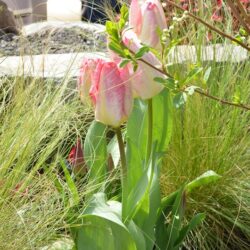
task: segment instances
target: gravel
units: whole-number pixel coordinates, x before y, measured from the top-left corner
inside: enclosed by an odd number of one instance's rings
[[[11,56],[28,55],[51,54],[74,53],[83,52],[106,51],[106,37],[104,33],[99,33],[94,30],[90,28],[84,28],[76,26],[72,27],[49,28],[45,27],[38,32],[25,36],[18,36],[11,34],[6,34],[0,33],[0,56]]]

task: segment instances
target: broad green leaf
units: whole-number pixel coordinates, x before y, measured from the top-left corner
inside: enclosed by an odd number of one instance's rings
[[[107,127],[101,123],[94,121],[93,121],[87,133],[86,138],[84,144],[84,155],[86,163],[89,169],[89,177],[88,181],[93,185],[96,185],[97,189],[100,188],[100,184],[104,183],[107,170],[107,160],[108,156],[107,154],[106,137],[106,133]]]
[[[173,205],[175,201],[179,191],[178,190],[174,192],[167,196],[163,198],[162,197],[161,204],[161,205],[158,211],[158,217],[160,217],[162,213],[162,211],[167,214],[171,212],[172,208]]]
[[[188,224],[188,225],[183,228],[182,229],[179,234],[179,236],[175,243],[174,244],[174,249],[177,250],[181,247],[181,245],[183,242],[188,233],[194,229],[203,222],[205,218],[205,214],[204,213],[200,213],[196,215],[195,215]]]
[[[129,231],[131,236],[134,240],[136,244],[137,248],[137,250],[142,249],[146,249],[146,244],[144,235],[140,228],[131,220],[128,225],[127,227]]]
[[[184,215],[184,205],[185,193],[183,188],[182,188],[179,190],[172,208],[171,215],[171,217],[172,219],[167,228],[166,235],[167,233],[167,239],[166,250],[172,250],[174,246],[174,244],[179,236],[179,231],[180,233],[181,227],[182,219]]]
[[[126,250],[136,250],[137,248],[134,238],[136,238],[136,235],[132,236],[129,230],[123,223],[121,219],[121,205],[119,202],[113,201],[108,202],[104,193],[98,193],[93,196],[83,214],[79,219],[78,223],[72,228],[74,241],[78,250],[83,250],[104,249],[115,250],[119,249]],[[143,241],[141,238],[138,242]],[[132,232],[136,233],[136,229]],[[143,244],[142,242],[137,244]]]
[[[214,172],[215,171],[209,170],[189,183],[184,187],[184,189],[188,194],[197,188],[201,187],[201,186],[209,184],[218,180],[222,177]],[[170,194],[170,195],[163,198],[162,197],[161,204],[161,210],[165,210],[167,208],[172,206],[174,201],[175,200],[178,193],[178,191],[176,191]],[[160,215],[160,211],[158,214]]]
[[[82,217],[80,224],[82,225],[75,229],[75,243],[77,247],[76,250],[101,250],[106,249],[111,250],[115,250],[119,249],[124,250],[137,250],[136,244],[133,239],[129,232],[126,228],[119,225],[111,221],[96,215],[86,215]]]
[[[127,220],[133,219],[133,217],[138,211],[141,207],[144,202],[145,196],[147,196],[150,189],[153,176],[152,167],[148,168],[150,169],[145,169],[143,175],[142,175],[134,189],[132,189],[130,193],[127,195],[126,202],[127,206],[125,207],[124,205],[124,215],[124,219]],[[144,211],[146,214],[149,213],[149,206],[143,208],[146,210]]]
[[[146,149],[147,141],[147,104],[143,101],[135,98],[134,107],[132,113],[129,118],[127,125],[127,143],[126,148],[127,170],[127,174],[125,183],[124,188],[124,196],[127,197],[123,202],[123,217],[125,218],[129,216],[127,209],[134,204],[128,204],[128,196],[133,192],[136,192],[137,187],[140,180],[147,170],[145,166]]]
[[[77,188],[71,176],[70,175],[70,174],[64,161],[62,160],[60,160],[60,163],[64,173],[67,184],[72,196],[72,197],[73,198],[68,201],[70,202],[72,206],[77,205],[78,205],[80,200]]]
[[[182,215],[180,216],[179,217],[180,212],[184,212],[180,210],[180,204],[182,199],[183,189],[184,188],[182,188],[178,190],[169,195],[169,196],[162,199],[160,209],[158,209],[157,219],[155,231],[156,233],[156,245],[162,250],[171,249],[178,236],[178,230],[176,233],[176,228],[177,230],[180,228],[180,224]],[[165,219],[168,218],[167,220]]]
[[[171,249],[178,250],[187,234],[197,226],[204,220],[205,216],[204,214],[198,214],[195,216],[193,218],[187,226],[181,229],[181,223],[184,212],[184,208],[182,204],[185,198],[184,194],[191,192],[195,189],[199,187],[210,183],[216,181],[222,177],[210,170],[186,185],[181,189],[172,193],[168,197],[164,197],[161,201],[161,205],[158,211],[156,227],[156,245],[161,249]],[[171,221],[166,229],[165,220],[168,215],[172,216],[167,220]]]
[[[173,108],[172,101],[170,93],[166,88],[162,92],[153,98],[153,143],[157,141],[156,150],[157,153],[166,152],[168,144],[169,144],[171,138],[173,126]]]
[[[91,197],[91,198],[88,205],[85,209],[83,214],[86,215],[95,215],[104,218],[122,226],[122,227],[126,228],[121,219],[121,206],[119,202],[117,201],[107,201],[105,193],[100,192],[95,194]]]
[[[191,182],[186,185],[186,189],[184,189],[188,192],[192,192],[195,189],[204,185],[206,185],[216,181],[220,179],[222,177],[213,171],[211,170],[209,170]]]
[[[169,214],[169,212],[164,212],[162,210],[160,216],[158,216],[158,219],[156,223],[155,229],[155,233],[156,243],[157,249],[164,250],[166,249],[167,239],[168,241],[167,234],[167,229],[165,221],[166,221],[166,216],[170,215]]]
[[[157,217],[157,212],[160,205],[159,171],[160,162],[158,158],[160,154],[165,151],[170,139],[172,131],[172,101],[167,88],[158,95],[153,98],[153,143],[155,147],[150,164],[145,164],[146,160],[146,150],[148,130],[147,102],[136,99],[135,102],[134,109],[129,119],[127,127],[127,148],[126,152],[127,156],[127,165],[128,169],[127,176],[127,180],[125,197],[128,198],[124,200],[123,209],[123,218],[133,219],[137,226],[139,226],[145,235],[149,235],[146,239],[146,249],[151,249],[155,238],[154,227]]]
[[[147,170],[147,166],[145,166],[146,153],[147,137],[148,133],[147,131],[148,123],[147,110],[147,106],[146,102],[136,99],[135,102],[133,111],[129,119],[127,126],[127,166],[128,168],[127,179],[126,194],[129,195],[134,192],[135,194],[138,187],[138,182],[143,179],[142,175],[145,175],[145,167]],[[153,98],[153,142],[157,142],[155,152],[160,153],[165,151],[170,140],[172,131],[172,111],[172,103],[170,95],[168,90],[163,90],[161,93]],[[129,205],[124,203],[125,207],[129,207]],[[127,200],[125,203],[129,202]]]
[[[145,238],[146,240],[146,248],[147,250],[151,250],[153,247],[155,240],[155,226],[157,219],[157,209],[159,208],[160,204],[160,199],[161,195],[160,193],[159,166],[160,162],[153,161],[155,162],[151,163],[154,165],[154,170],[153,174],[150,188],[148,193],[148,197],[146,198],[144,203],[142,205],[142,209],[143,207],[145,212],[145,210],[144,205],[149,206],[149,212],[145,218],[145,215],[138,214],[135,220],[136,221],[142,219],[137,217],[144,217],[144,220],[140,227],[147,237]]]
[[[144,249],[151,250],[154,244],[155,238],[155,225],[157,218],[157,210],[160,205],[159,167],[159,160],[156,161],[156,157],[155,151],[149,163],[149,167],[145,171],[145,172],[135,189],[128,195],[128,199],[127,203],[129,207],[127,209],[127,213],[129,217],[124,219],[132,220],[132,219],[140,229],[146,237],[145,236],[146,248]]]
[[[185,197],[183,194],[191,192],[195,189],[199,187],[210,183],[216,181],[222,177],[210,170],[186,185],[181,189],[172,193],[168,197],[164,197],[161,201],[161,205],[158,211],[156,229],[156,242],[157,246],[161,249],[171,249],[178,250],[187,234],[197,226],[204,220],[205,214],[199,214],[193,217],[193,218],[187,226],[181,229],[181,222],[184,212],[184,208],[182,204]],[[167,215],[172,215],[172,220],[168,219],[170,222],[167,228],[164,222]]]
[[[153,98],[153,142],[157,140],[157,145],[156,152],[162,152],[166,151],[169,142],[171,137],[173,124],[173,109],[172,105],[171,96],[168,90],[164,89],[162,92]],[[131,143],[137,147],[137,155],[143,162],[146,156],[147,134],[148,121],[147,110],[147,103],[143,101],[137,99],[135,100],[134,109],[129,119],[127,127],[127,136],[130,140]],[[132,168],[135,169],[135,167]]]
[[[129,171],[131,167],[131,171],[139,171],[140,173],[139,177],[140,177],[143,171],[143,166],[142,162],[144,161],[146,155],[147,133],[147,106],[146,102],[142,101],[143,100],[136,99],[134,103],[134,107],[132,113],[129,118],[127,125],[127,135],[129,146],[127,149],[128,159],[127,158],[128,170]],[[129,157],[134,157],[134,156],[138,158],[138,159],[137,163],[141,165],[137,166],[134,166],[133,162],[131,162],[131,158]],[[131,149],[133,149],[133,152],[130,152]],[[130,173],[133,174],[133,172]]]

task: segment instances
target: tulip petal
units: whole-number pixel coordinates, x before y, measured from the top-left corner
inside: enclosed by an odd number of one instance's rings
[[[140,5],[140,1],[138,0],[132,0],[130,5],[129,14],[129,27],[133,28],[134,30],[137,34],[141,32],[142,22],[142,15]]]
[[[161,92],[163,88],[161,84],[154,81],[154,78],[157,77],[166,78],[165,75],[157,71],[148,65],[143,62],[139,61],[138,64],[138,68],[136,72],[132,72],[132,68],[130,71],[131,75],[131,79],[132,89],[135,97],[139,97],[143,99],[149,99]],[[135,53],[137,53],[142,46],[140,43],[140,41],[136,35],[132,30],[124,31],[122,36],[123,42],[129,49]],[[142,59],[148,63],[154,66],[154,67],[161,68],[161,62],[157,58],[152,52],[148,52],[143,55]]]
[[[161,30],[167,27],[165,15],[162,6],[159,1],[153,1],[147,1],[141,6],[143,19],[140,35],[139,33],[139,39],[145,44],[155,48],[160,48],[160,40],[159,35],[157,31],[159,29]]]
[[[95,102],[95,116],[96,120],[110,126],[117,127],[121,125],[125,121],[126,121],[129,115],[132,110],[133,101],[132,97],[132,93],[130,85],[129,76],[127,69],[119,69],[116,63],[112,62],[104,62],[106,63],[101,63],[97,66],[95,81],[91,88],[90,93]]]
[[[98,63],[99,59],[89,59],[89,58],[83,60],[80,70],[80,74],[79,76],[77,86],[78,84],[78,88],[80,95],[81,100],[84,102],[89,95],[89,91],[91,87],[92,80],[93,74],[95,68]]]
[[[159,38],[158,29],[163,29],[167,27],[166,19],[162,5],[161,1],[157,0],[132,0],[130,7],[129,14],[129,27],[132,28],[142,42],[147,45],[155,48],[160,50],[160,40]]]

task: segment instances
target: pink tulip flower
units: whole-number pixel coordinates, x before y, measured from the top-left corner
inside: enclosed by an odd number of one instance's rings
[[[133,104],[133,99],[130,81],[130,77],[129,72],[127,67],[119,68],[115,62],[108,62],[101,60],[99,60],[93,75],[92,78],[92,84],[89,92],[92,100],[95,106],[95,119],[100,122],[113,127],[119,127],[122,123],[126,121],[132,110]]]
[[[154,81],[154,78],[157,77],[165,78],[165,75],[157,71],[145,63],[138,60],[138,69],[134,73],[132,67],[130,67],[131,81],[134,97],[139,97],[143,99],[149,99],[153,97],[162,91],[163,87],[161,84]],[[135,53],[139,51],[142,46],[139,39],[133,31],[130,29],[124,31],[122,36],[123,42],[131,51]],[[162,67],[161,63],[157,58],[151,51],[143,55],[142,59],[148,63],[160,69]]]
[[[81,67],[80,68],[80,74],[78,80],[78,88],[80,95],[81,100],[84,102],[89,96],[89,92],[91,85],[92,80],[92,76],[96,67],[96,66],[100,60],[101,59],[93,59],[85,58],[82,63]]]
[[[161,2],[158,0],[132,0],[131,3],[129,13],[129,25],[137,35],[141,41],[143,43],[149,46],[159,49],[160,47],[160,39],[158,29],[162,30],[167,28],[166,20],[163,8]]]

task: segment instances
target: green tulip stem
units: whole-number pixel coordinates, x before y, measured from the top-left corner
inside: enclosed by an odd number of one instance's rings
[[[116,133],[119,147],[121,163],[121,173],[122,177],[121,180],[123,184],[124,177],[126,176],[127,172],[126,166],[126,162],[125,149],[123,140],[122,135],[121,129],[119,128],[118,127],[115,131]]]
[[[151,153],[152,146],[153,132],[153,106],[152,99],[149,99],[148,102],[148,130],[147,147],[147,157],[146,159],[148,163]]]

